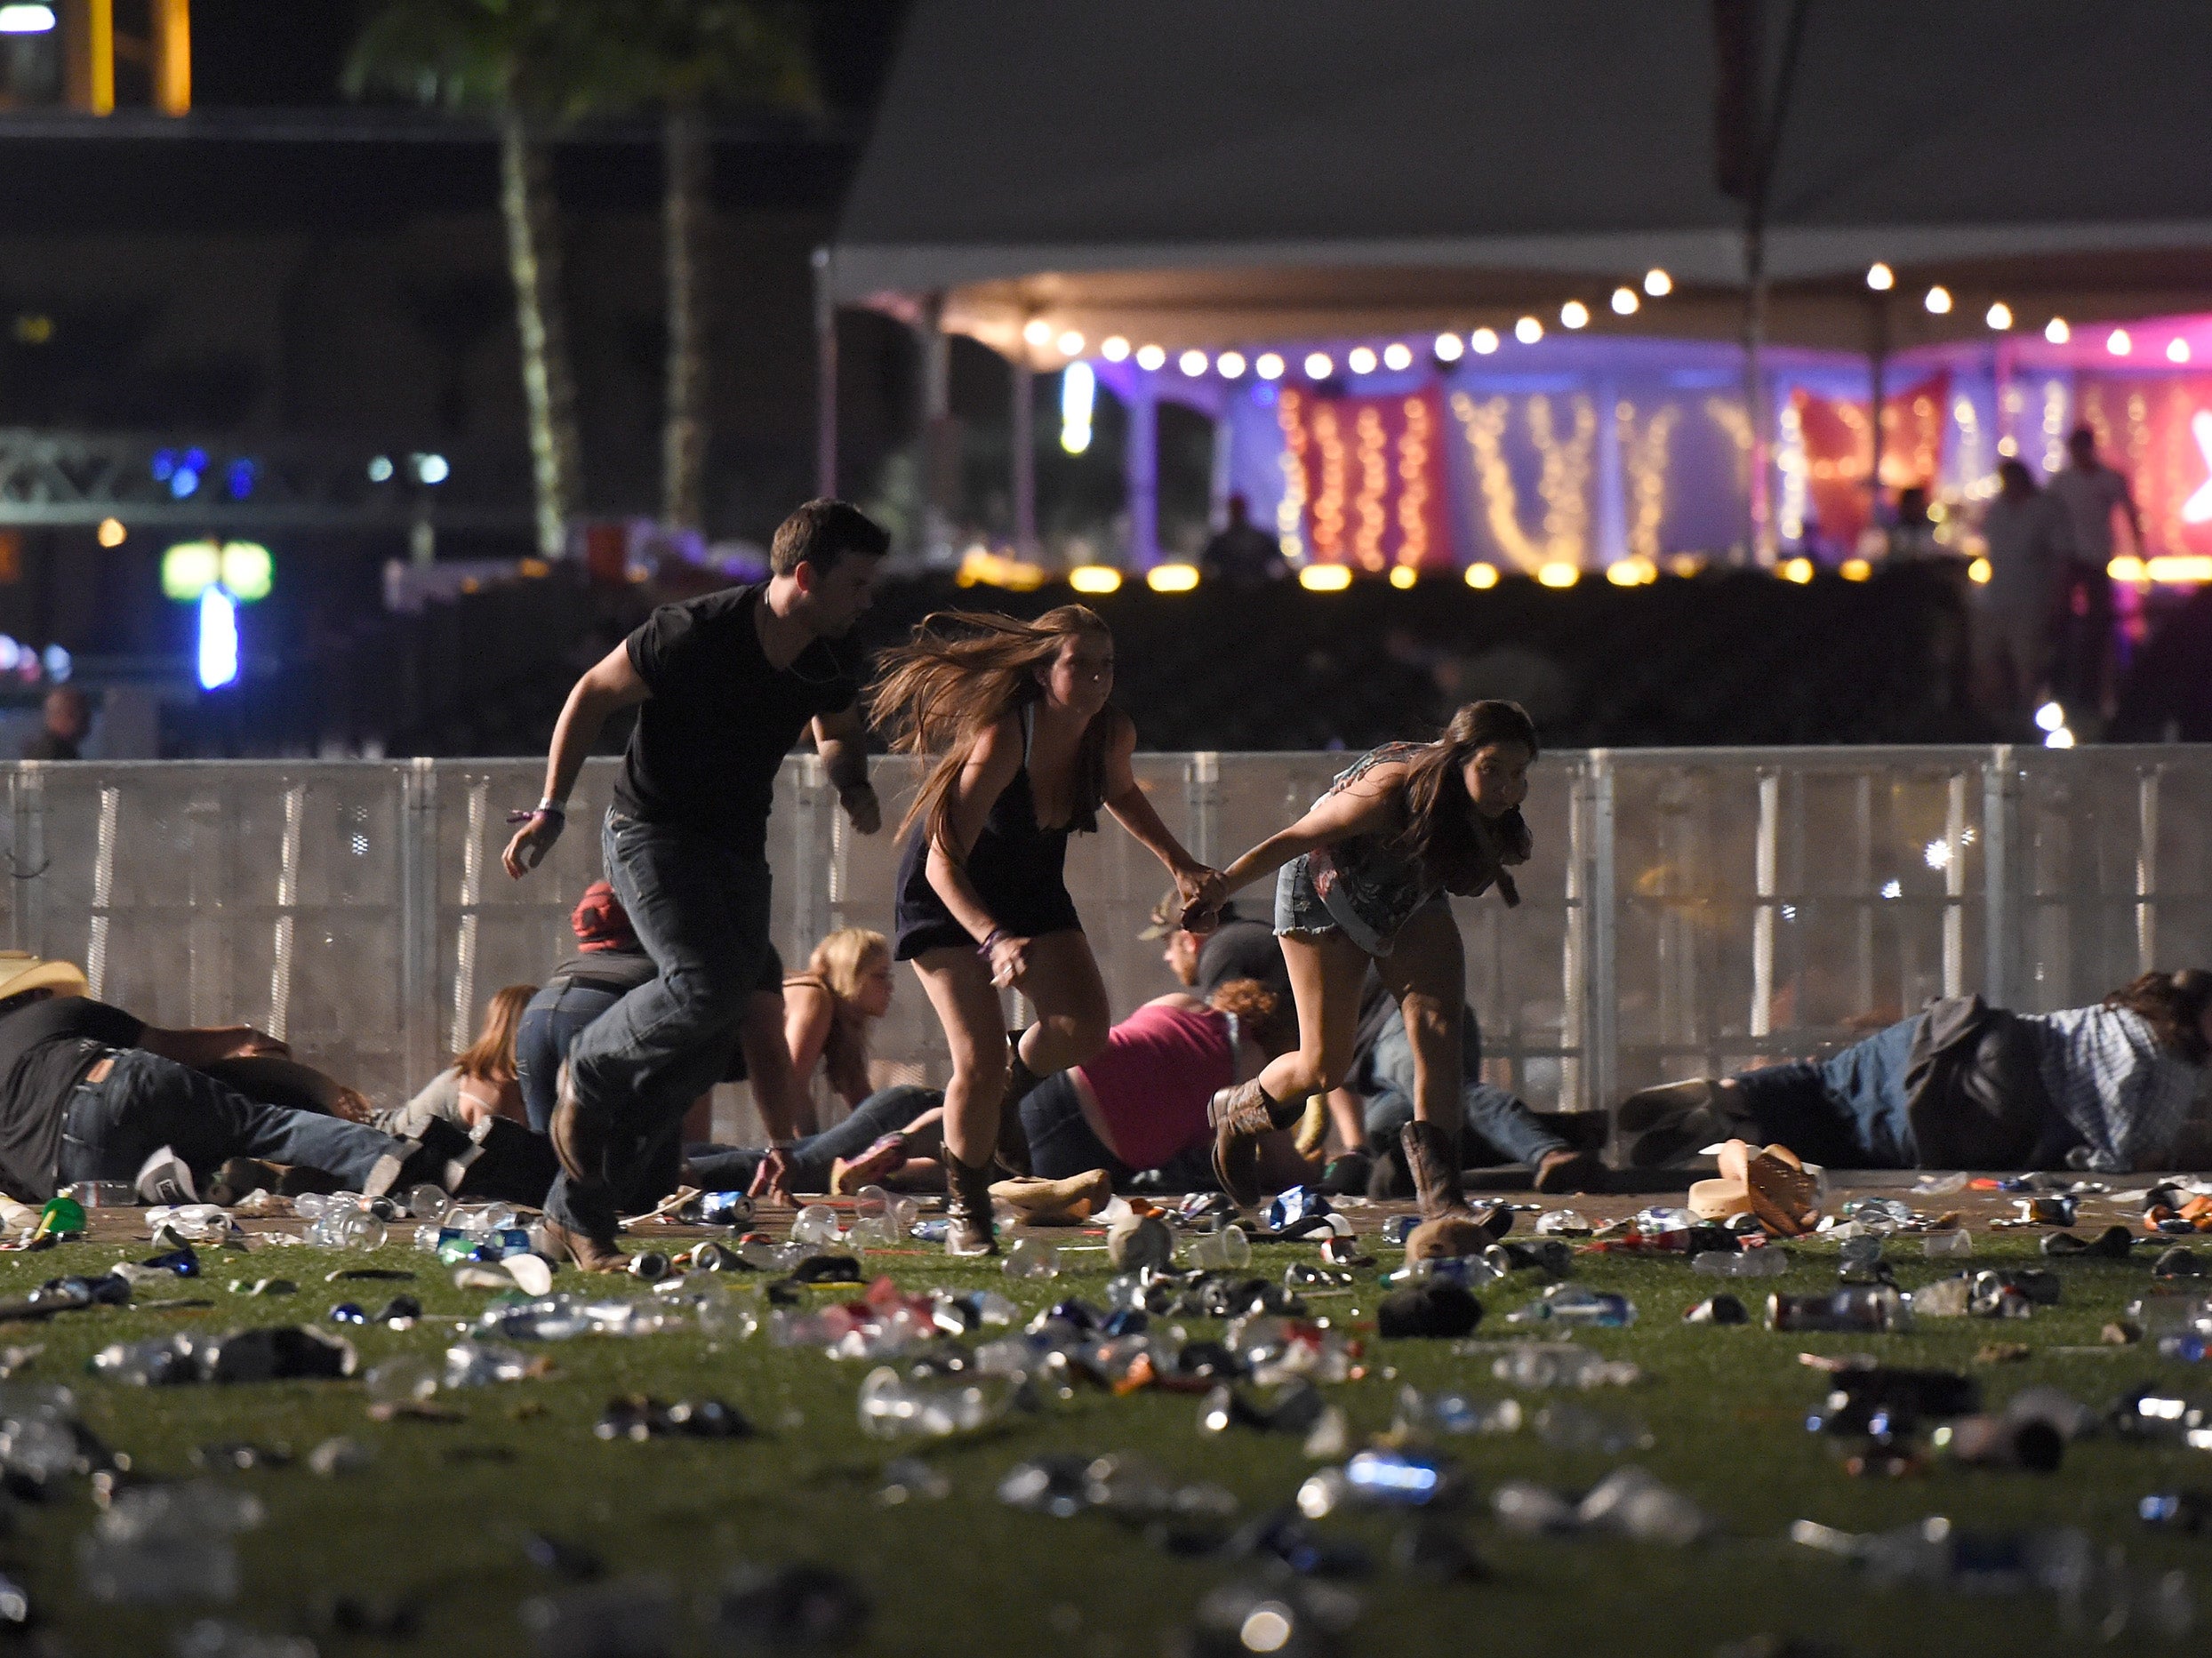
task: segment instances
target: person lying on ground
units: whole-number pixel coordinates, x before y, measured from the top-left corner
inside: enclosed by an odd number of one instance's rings
[[[1105,1048],[1081,1065],[1043,1080],[1022,1101],[1022,1120],[1036,1177],[1060,1181],[1096,1169],[1106,1169],[1118,1189],[1126,1190],[1139,1171],[1166,1170],[1190,1185],[1208,1185],[1214,1132],[1209,1125],[1208,1105],[1216,1093],[1256,1077],[1267,1064],[1298,1044],[1295,1005],[1254,979],[1228,981],[1206,1003],[1184,992],[1153,998],[1110,1029]],[[1318,1162],[1298,1154],[1287,1131],[1270,1133],[1260,1141],[1258,1175],[1263,1189],[1278,1189],[1311,1181],[1320,1171]]]
[[[1212,1140],[1206,1107],[1214,1093],[1254,1074],[1297,1040],[1292,1003],[1254,981],[1242,979],[1222,985],[1208,1004],[1181,991],[1153,999],[1110,1029],[1105,1048],[1083,1064],[1044,1079],[1022,1102],[1022,1122],[1037,1177],[1055,1181],[1102,1169],[1125,1190],[1141,1171],[1167,1170],[1187,1185],[1208,1185]],[[942,1095],[932,1091],[903,1086],[882,1091],[833,1129],[794,1146],[762,1151],[694,1147],[688,1164],[692,1183],[728,1190],[748,1181],[757,1195],[852,1190],[925,1173],[918,1159],[942,1152]],[[1270,1135],[1262,1146],[1262,1177],[1276,1188],[1305,1183],[1318,1173],[1318,1164],[1296,1153],[1287,1131]]]
[[[519,1123],[526,1119],[517,1072],[516,1036],[524,1013],[538,992],[538,986],[519,983],[501,989],[489,1001],[477,1040],[405,1105],[381,1117],[377,1125],[401,1138],[415,1137],[428,1121],[439,1117],[467,1131],[488,1117],[501,1117]]]
[[[1203,1001],[1230,979],[1254,978],[1282,997],[1291,996],[1288,968],[1280,946],[1269,923],[1240,914],[1233,900],[1222,902],[1211,932],[1198,933],[1183,926],[1180,888],[1171,887],[1150,911],[1149,925],[1137,935],[1143,941],[1165,941],[1161,958],[1178,981]]]
[[[1414,1193],[1401,1144],[1402,1130],[1415,1120],[1415,1060],[1402,1011],[1371,967],[1363,993],[1350,1067],[1342,1091],[1357,1101],[1360,1134],[1341,1171],[1332,1165],[1324,1186],[1345,1191],[1362,1189],[1377,1198],[1402,1198]],[[1533,1189],[1545,1194],[1600,1190],[1604,1166],[1592,1152],[1575,1149],[1542,1123],[1527,1105],[1510,1091],[1481,1079],[1481,1034],[1472,1006],[1463,1005],[1460,1032],[1464,1133],[1463,1164],[1519,1163],[1531,1168]],[[1374,1176],[1357,1188],[1351,1182],[1365,1164]],[[1370,1162],[1370,1149],[1378,1146],[1383,1153]]]
[[[846,927],[826,935],[813,948],[805,972],[782,980],[785,1038],[808,1133],[813,1133],[812,1089],[817,1071],[849,1109],[856,1109],[875,1093],[870,1076],[870,1026],[887,1015],[894,991],[891,949],[884,934],[862,927]]]
[[[1948,997],[1821,1062],[1800,1061],[1647,1089],[1621,1102],[1616,1125],[1632,1135],[1628,1160],[1639,1167],[1681,1165],[1710,1143],[1735,1139],[1785,1145],[1806,1161],[1842,1168],[2083,1169],[2110,1173],[2164,1168],[2206,1077],[2212,1049],[2212,973],[2147,973],[2093,1005],[2035,1015],[1985,1006],[1979,997]]]
[[[73,965],[12,952],[0,956],[0,1189],[20,1201],[43,1204],[63,1184],[93,1180],[132,1184],[143,1202],[232,1200],[250,1187],[229,1193],[219,1177],[234,1157],[260,1160],[248,1168],[253,1184],[267,1184],[265,1164],[319,1169],[342,1188],[374,1195],[427,1181],[453,1190],[461,1184],[472,1142],[450,1130],[412,1142],[332,1115],[262,1104],[198,1069],[228,1060],[289,1054],[285,1044],[248,1026],[165,1029],[89,997],[84,973]]]
[[[685,1149],[684,1182],[708,1190],[744,1190],[757,1197],[789,1205],[805,1193],[849,1194],[871,1182],[909,1189],[943,1189],[942,1171],[937,1157],[942,1146],[942,1091],[910,1085],[893,1085],[868,1096],[846,1117],[825,1131],[780,1146],[744,1149],[702,1141]]]

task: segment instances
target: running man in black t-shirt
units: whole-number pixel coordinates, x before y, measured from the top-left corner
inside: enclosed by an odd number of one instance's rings
[[[534,869],[563,829],[566,796],[608,716],[641,704],[601,837],[606,875],[660,975],[621,997],[572,1045],[549,1127],[564,1172],[547,1197],[547,1243],[588,1270],[621,1270],[614,1193],[629,1186],[725,1064],[769,943],[770,876],[765,845],[774,783],[782,758],[810,724],[825,767],[856,830],[870,834],[880,827],[880,807],[868,781],[857,654],[839,644],[868,605],[888,537],[857,509],[839,501],[812,501],[792,513],[773,538],[770,581],[663,606],[576,683],[556,725],[542,798],[505,850],[503,864],[515,878]]]

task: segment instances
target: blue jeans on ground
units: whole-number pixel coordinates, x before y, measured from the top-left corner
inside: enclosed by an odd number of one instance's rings
[[[614,1230],[619,1192],[642,1185],[662,1147],[678,1133],[685,1111],[722,1073],[769,943],[771,875],[764,856],[742,856],[696,829],[643,823],[609,810],[601,836],[605,872],[643,947],[658,966],[660,976],[628,993],[575,1037],[568,1053],[572,1081],[581,1109],[601,1125],[609,1142],[604,1178],[577,1182],[562,1174],[548,1195],[547,1212],[565,1227],[604,1237]]]
[[[1480,1029],[1471,1008],[1463,1010],[1462,1034],[1463,1098],[1465,1125],[1507,1161],[1535,1165],[1546,1154],[1567,1148],[1564,1141],[1544,1130],[1524,1102],[1507,1090],[1478,1080],[1481,1053]],[[1415,1118],[1415,1080],[1413,1045],[1401,1013],[1394,1013],[1376,1040],[1364,1071],[1365,1123],[1371,1148],[1379,1153],[1395,1142],[1402,1127]],[[1462,1163],[1472,1161],[1463,1149]]]
[[[1026,1095],[1021,1104],[1022,1125],[1034,1174],[1047,1180],[1067,1179],[1096,1169],[1106,1169],[1116,1188],[1124,1189],[1134,1171],[1105,1146],[1083,1114],[1071,1072],[1062,1070],[1047,1077]]]
[[[539,1135],[548,1133],[556,1098],[558,1068],[578,1034],[621,999],[615,991],[565,983],[549,995],[542,989],[525,1009],[518,1024],[516,1046],[517,1081],[524,1099],[529,1127]]]
[[[261,1104],[200,1072],[141,1049],[113,1050],[111,1069],[105,1079],[78,1084],[66,1109],[59,1173],[61,1183],[89,1180],[133,1181],[148,1157],[165,1144],[185,1161],[197,1181],[204,1181],[229,1157],[242,1156],[322,1170],[350,1190],[363,1190],[382,1159],[405,1156],[404,1143],[364,1125],[317,1113]]]
[[[1918,1153],[1907,1111],[1904,1078],[1912,1044],[1926,1017],[1915,1014],[1851,1046],[1824,1062],[1800,1061],[1738,1073],[1727,1113],[1742,1120],[1748,1139],[1785,1144],[1805,1160],[1839,1168],[1908,1168],[1917,1166]]]
[[[910,1085],[895,1085],[870,1095],[844,1119],[815,1135],[803,1137],[783,1148],[797,1191],[826,1191],[835,1160],[851,1157],[866,1149],[883,1135],[899,1131],[925,1112],[942,1106],[942,1092]],[[699,1144],[687,1148],[685,1160],[689,1182],[709,1190],[745,1190],[766,1153],[764,1149]]]

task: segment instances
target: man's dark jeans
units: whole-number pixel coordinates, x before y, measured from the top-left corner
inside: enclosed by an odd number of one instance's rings
[[[1509,1091],[1480,1080],[1481,1040],[1479,1024],[1471,1008],[1463,1008],[1462,1024],[1463,1104],[1464,1125],[1504,1159],[1534,1166],[1551,1152],[1565,1149],[1566,1142],[1543,1127],[1527,1105]],[[1415,1118],[1415,1069],[1413,1046],[1401,1013],[1394,1013],[1377,1037],[1361,1081],[1366,1085],[1364,1123],[1371,1149],[1379,1154],[1397,1143],[1401,1128]],[[1477,1149],[1465,1148],[1461,1161],[1468,1163]]]
[[[570,983],[541,990],[525,1009],[517,1026],[516,1046],[517,1079],[531,1131],[542,1135],[548,1133],[557,1090],[557,1070],[577,1036],[621,998],[615,990]]]
[[[620,1192],[638,1189],[665,1142],[677,1133],[691,1101],[715,1083],[725,1067],[769,944],[771,877],[765,856],[733,853],[726,845],[691,829],[642,823],[610,810],[602,829],[605,872],[641,943],[659,968],[658,977],[629,992],[577,1035],[568,1052],[572,1082],[581,1109],[598,1122],[609,1145],[605,1177],[579,1183],[564,1175],[553,1183],[547,1211],[564,1226],[605,1238],[613,1232]]]
[[[1733,1101],[1723,1090],[1723,1109],[1749,1140],[1786,1145],[1807,1161],[1843,1168],[1912,1168],[1919,1162],[1904,1084],[1913,1041],[1927,1015],[1918,1013],[1848,1047],[1824,1061],[1795,1061],[1735,1074]]]
[[[368,1126],[336,1117],[258,1102],[200,1072],[141,1049],[116,1050],[110,1072],[100,1082],[78,1084],[66,1109],[59,1173],[62,1183],[89,1180],[132,1181],[148,1157],[166,1144],[184,1160],[198,1181],[204,1181],[230,1157],[244,1156],[322,1170],[350,1190],[363,1190],[382,1160],[405,1155],[403,1143]]]

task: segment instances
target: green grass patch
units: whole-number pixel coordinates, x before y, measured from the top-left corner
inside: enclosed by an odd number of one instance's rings
[[[301,1463],[222,1478],[262,1497],[269,1522],[240,1540],[244,1590],[236,1605],[205,1610],[260,1629],[311,1633],[325,1654],[393,1649],[318,1626],[318,1607],[333,1593],[403,1598],[421,1608],[413,1650],[528,1652],[517,1605],[558,1588],[524,1558],[523,1534],[542,1529],[597,1551],[614,1573],[665,1575],[694,1604],[738,1561],[821,1560],[849,1571],[875,1601],[870,1650],[949,1656],[1033,1650],[1098,1658],[1154,1654],[1210,1586],[1254,1571],[1248,1564],[1174,1558],[1105,1518],[1047,1520],[1001,1506],[994,1487],[1014,1462],[1044,1452],[1139,1453],[1177,1478],[1219,1481],[1254,1515],[1288,1502],[1311,1469],[1294,1438],[1200,1434],[1192,1395],[1084,1391],[967,1441],[887,1444],[860,1436],[854,1400],[868,1366],[694,1333],[547,1343],[549,1377],[444,1397],[466,1414],[461,1423],[371,1422],[360,1381],[145,1390],[93,1379],[85,1362],[104,1345],[176,1330],[324,1320],[333,1303],[413,1291],[429,1312],[413,1331],[348,1330],[366,1366],[398,1352],[434,1358],[488,1296],[455,1290],[430,1256],[395,1246],[365,1257],[300,1249],[203,1252],[213,1311],[173,1314],[106,1308],[0,1332],[0,1342],[46,1344],[21,1380],[68,1382],[90,1425],[143,1471],[189,1475],[193,1447],[232,1439],[290,1445]],[[1569,1396],[1584,1407],[1641,1418],[1657,1443],[1631,1459],[1707,1508],[1721,1535],[1690,1550],[1598,1538],[1519,1539],[1488,1518],[1487,1492],[1507,1477],[1586,1488],[1622,1459],[1548,1449],[1534,1432],[1447,1442],[1475,1494],[1456,1518],[1493,1571],[1487,1582],[1437,1588],[1403,1579],[1387,1565],[1396,1519],[1367,1513],[1325,1522],[1376,1556],[1348,1652],[1698,1654],[1761,1631],[1821,1637],[1859,1653],[2016,1654],[2096,1643],[2093,1634],[2064,1632],[2047,1598],[1965,1599],[1912,1590],[1878,1593],[1851,1568],[1786,1542],[1792,1519],[1870,1532],[1941,1513],[1969,1530],[2080,1526],[2144,1571],[2195,1567],[2204,1542],[2148,1530],[2133,1515],[2139,1495],[2208,1480],[2202,1454],[2098,1438],[2073,1446],[2056,1476],[1937,1468],[1926,1477],[1868,1481],[1846,1475],[1838,1446],[1804,1430],[1824,1384],[1798,1354],[1871,1352],[1891,1363],[1975,1369],[1992,1406],[2030,1383],[2053,1383],[2100,1407],[2138,1381],[2193,1384],[2193,1374],[2141,1348],[2072,1355],[2150,1285],[2147,1251],[2130,1263],[2063,1262],[2064,1301],[2024,1321],[1926,1320],[1911,1334],[1854,1338],[1682,1325],[1679,1314],[1718,1287],[1677,1261],[1582,1256],[1577,1281],[1632,1296],[1641,1315],[1632,1329],[1583,1333],[1584,1345],[1645,1367],[1641,1386]],[[95,1512],[79,1481],[63,1501],[25,1510],[0,1556],[71,1652],[158,1654],[196,1606],[105,1606],[81,1594],[74,1551]],[[1354,1294],[1313,1301],[1311,1310],[1366,1338],[1367,1377],[1327,1390],[1360,1435],[1386,1429],[1401,1383],[1503,1395],[1485,1359],[1454,1357],[1447,1343],[1374,1340],[1374,1274]],[[592,1430],[611,1395],[725,1398],[762,1430],[739,1442],[603,1442]],[[906,1288],[989,1285],[1032,1311],[1066,1295],[1104,1301],[1103,1255],[1075,1254],[1058,1279],[1024,1284],[934,1254],[870,1256]],[[87,1242],[0,1263],[0,1296],[148,1251]],[[874,1494],[887,1461],[919,1452],[951,1481],[950,1498],[886,1508]],[[1744,1298],[1834,1285],[1834,1247],[1814,1245],[1787,1278],[1735,1286]],[[326,1480],[304,1468],[308,1449],[336,1434],[361,1440],[375,1456],[366,1470]],[[1484,1292],[1486,1337],[1541,1286],[1525,1273]],[[414,1270],[413,1285],[325,1285],[326,1270],[365,1263]],[[1952,1270],[1903,1238],[1891,1251],[1907,1289]],[[300,1294],[277,1302],[230,1296],[228,1279],[273,1275],[298,1281]],[[1976,1262],[2040,1260],[2031,1237],[1979,1239]],[[1976,1350],[1995,1339],[2030,1343],[2027,1362],[1974,1366]],[[1256,1248],[1254,1274],[1316,1258],[1310,1246]],[[1219,1334],[1213,1321],[1180,1319],[1193,1336]],[[627,1279],[591,1289],[647,1294]]]

